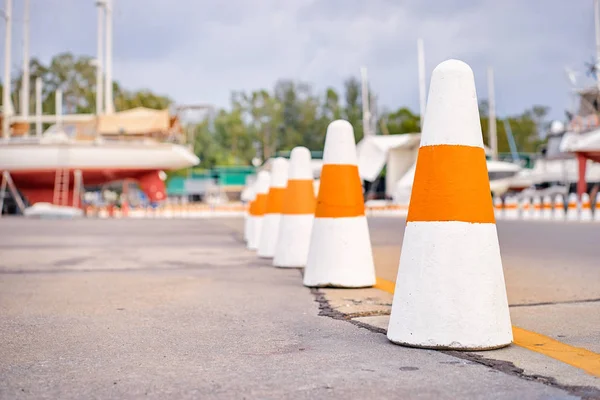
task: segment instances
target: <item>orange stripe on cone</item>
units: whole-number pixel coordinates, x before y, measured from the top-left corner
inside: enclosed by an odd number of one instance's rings
[[[432,145],[421,147],[419,150],[407,221],[411,222],[422,221],[456,221],[476,223],[495,223],[494,210],[492,199],[489,189],[489,179],[487,173],[487,167],[484,149],[479,147],[456,145]]]
[[[250,205],[249,211],[250,215],[255,216],[262,216],[265,214],[267,206],[267,194],[263,194],[259,193],[258,195],[257,193],[255,200],[252,201]]]
[[[314,214],[316,206],[316,199],[314,194],[313,181],[311,180],[288,180],[287,186],[285,190],[283,205],[281,213],[288,215],[293,215]]]
[[[335,164],[325,164],[322,169],[320,181],[320,185],[315,215],[318,218],[333,218],[356,217],[365,215],[365,208],[363,200],[362,189],[357,165]]]
[[[267,196],[267,203],[265,211],[266,214],[280,214],[283,209],[283,197],[285,192],[285,188],[273,187],[269,189],[269,193]]]

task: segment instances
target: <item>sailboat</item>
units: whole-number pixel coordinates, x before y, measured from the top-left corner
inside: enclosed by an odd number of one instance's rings
[[[597,76],[600,65],[600,0],[594,0],[594,11],[597,52],[595,61],[588,66],[590,74],[596,79],[596,84],[587,88],[574,89],[578,100],[577,110],[569,115],[568,122],[553,121],[549,130],[547,144],[543,149],[541,157],[536,160],[533,169],[524,171],[520,174],[521,178],[528,179],[538,188],[550,190],[561,186],[566,193],[576,191],[580,195],[594,187],[600,187],[600,81]],[[572,79],[573,85],[576,80]]]
[[[114,111],[112,88],[112,0],[97,1],[98,9],[97,107],[96,114],[62,114],[62,93],[57,91],[55,115],[41,115],[41,79],[36,84],[36,111],[34,116],[29,115],[29,89],[23,90],[23,100],[19,115],[14,115],[9,107],[4,107],[2,139],[0,139],[0,172],[9,174],[17,189],[29,205],[40,202],[63,206],[81,206],[79,189],[84,185],[102,185],[113,181],[129,179],[136,180],[151,202],[166,200],[165,171],[190,167],[198,164],[200,160],[185,143],[185,136],[178,118],[167,110],[154,110],[141,107],[136,109],[119,112]],[[7,0],[7,24],[4,91],[3,105],[10,105],[10,78],[10,60],[11,0]],[[28,40],[24,40],[24,81],[29,82]],[[41,128],[44,122],[52,126],[43,133]],[[106,62],[103,66],[104,40],[106,40]],[[32,123],[35,127],[35,134],[30,134]],[[28,24],[28,14],[23,20]],[[28,28],[25,24],[26,39]]]

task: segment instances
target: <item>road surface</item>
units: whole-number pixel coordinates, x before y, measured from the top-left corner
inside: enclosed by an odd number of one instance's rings
[[[377,289],[312,291],[302,286],[300,270],[277,270],[242,246],[240,219],[184,220],[91,220],[61,221],[5,218],[0,223],[0,399],[79,398],[259,398],[263,399],[364,398],[528,398],[543,399],[600,398],[600,381],[582,370],[517,347],[487,358],[471,354],[412,349],[391,344],[369,318],[385,318],[390,294]],[[500,228],[511,303],[522,305],[511,309],[528,329],[553,330],[561,326],[574,334],[567,339],[587,344],[599,343],[596,318],[587,310],[537,311],[547,307],[590,305],[594,302],[525,307],[521,304],[596,298],[600,280],[592,260],[597,251],[580,252],[574,243],[541,261],[526,250],[525,238],[549,232],[551,227],[507,225]],[[404,221],[394,218],[370,219],[378,275],[394,280]],[[558,242],[593,234],[593,229],[576,227],[566,235],[556,233]],[[531,377],[527,369],[549,366],[545,377]],[[571,253],[576,255],[565,264],[559,261]],[[524,370],[514,366],[515,360],[527,366]]]

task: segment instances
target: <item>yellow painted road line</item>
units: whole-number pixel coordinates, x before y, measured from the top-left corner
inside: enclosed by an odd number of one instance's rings
[[[592,375],[600,377],[600,354],[588,350],[583,348],[571,346],[543,335],[514,326],[513,327],[513,343],[519,346],[544,355],[562,362],[580,369]],[[395,283],[377,277],[375,288],[394,294]]]

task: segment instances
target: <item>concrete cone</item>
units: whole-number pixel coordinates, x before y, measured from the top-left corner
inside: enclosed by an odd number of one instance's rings
[[[543,197],[542,204],[542,219],[550,220],[553,219],[553,204],[551,196],[547,195]]]
[[[495,217],[497,219],[503,219],[504,215],[504,205],[503,201],[501,197],[497,196],[493,198],[493,202]]]
[[[249,235],[247,244],[247,248],[251,250],[257,250],[260,242],[264,215],[266,211],[267,197],[269,191],[270,175],[269,171],[261,171],[257,174],[257,178],[255,186],[256,195],[255,200],[250,204]]]
[[[564,198],[562,194],[556,194],[554,200],[554,210],[553,219],[556,220],[564,220],[566,216]]]
[[[542,218],[542,202],[540,197],[536,195],[533,199],[533,208],[532,219],[538,220]]]
[[[277,242],[285,189],[287,184],[288,168],[288,160],[279,156],[274,160],[272,164],[270,185],[261,235],[257,255],[262,258],[273,258],[275,254],[275,250]]]
[[[310,151],[304,147],[295,147],[291,153],[288,180],[284,195],[282,214],[273,265],[279,267],[302,267],[306,266],[316,203],[316,198],[314,193]]]
[[[516,197],[512,196],[508,196],[505,198],[504,215],[505,219],[511,220],[515,220],[518,219],[518,203]]]
[[[462,61],[450,60],[439,64],[433,72],[407,219],[387,336],[394,343],[415,347],[464,350],[482,350],[499,348],[509,345],[513,338],[492,199],[489,190],[489,182],[473,73],[470,67]]]
[[[532,215],[532,209],[531,198],[527,197],[524,197],[522,201],[522,219],[531,219]]]
[[[252,203],[256,198],[256,183],[253,183],[246,192],[246,195],[249,206],[248,210],[244,214],[244,222],[245,220],[244,229],[244,240],[247,244],[251,234],[252,226],[252,217],[250,208],[252,207]]]
[[[600,222],[600,193],[597,193],[596,197],[595,198],[594,217],[594,221],[596,222]]]
[[[577,221],[579,218],[579,204],[578,197],[576,193],[570,193],[568,197],[568,201],[566,213],[566,220],[571,221]]]
[[[591,207],[590,197],[588,193],[583,193],[581,196],[581,209],[580,220],[588,222],[588,221],[592,221],[593,217]]]
[[[345,120],[336,120],[328,125],[324,149],[323,162],[314,221],[309,248],[309,252],[303,280],[304,285],[310,287],[339,287],[356,288],[373,286],[376,281],[372,251],[362,192],[362,188],[357,165],[356,145],[352,125]]]

